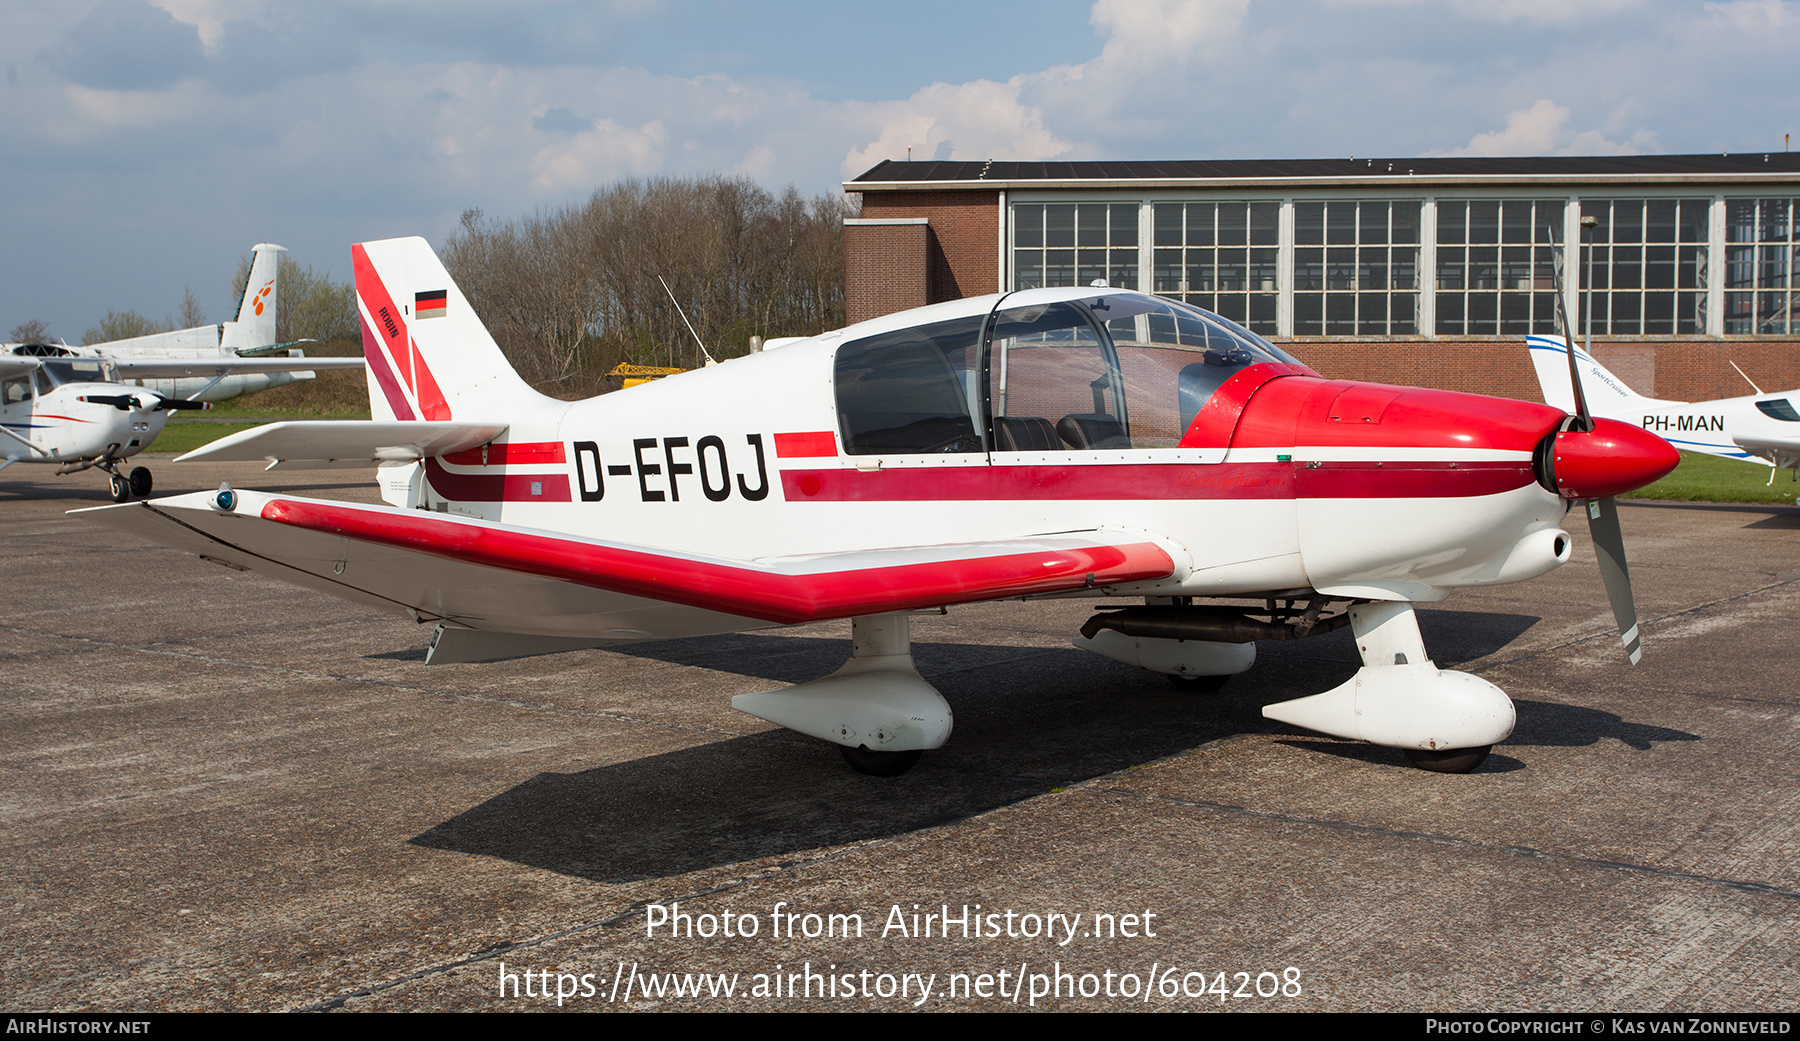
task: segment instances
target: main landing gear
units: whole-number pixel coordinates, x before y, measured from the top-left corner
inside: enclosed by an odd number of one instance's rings
[[[943,746],[954,724],[950,705],[916,670],[910,653],[909,615],[902,612],[852,618],[853,656],[843,667],[825,678],[774,691],[738,695],[731,700],[735,708],[787,728],[839,745],[846,763],[858,771],[872,776],[895,777],[910,769],[926,750]]]
[[[149,496],[153,486],[152,474],[147,468],[140,466],[132,469],[128,475],[120,475],[115,464],[107,467],[109,474],[110,496],[114,502],[123,503],[135,498],[143,499]]]
[[[1352,679],[1325,693],[1265,706],[1263,716],[1336,736],[1398,748],[1418,767],[1436,772],[1465,773],[1478,767],[1493,746],[1511,734],[1516,718],[1513,704],[1498,687],[1474,675],[1439,669],[1427,657],[1411,602],[1356,603],[1349,611],[1363,665]]]

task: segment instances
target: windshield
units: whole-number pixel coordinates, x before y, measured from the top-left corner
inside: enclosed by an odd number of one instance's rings
[[[1227,319],[1180,304],[1137,293],[1105,292],[1071,300],[1065,291],[1026,291],[1003,296],[985,321],[972,317],[891,332],[845,343],[837,352],[834,381],[846,454],[924,454],[978,452],[1108,451],[1176,447],[1206,400],[1235,373],[1260,363],[1300,364],[1265,339]]]
[[[82,358],[78,359],[46,359],[41,362],[38,370],[52,387],[71,383],[88,383],[117,382],[116,371],[112,363],[105,359]]]

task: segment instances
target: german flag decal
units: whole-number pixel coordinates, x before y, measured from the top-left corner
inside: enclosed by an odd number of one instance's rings
[[[446,316],[447,289],[435,291],[419,292],[415,294],[415,317],[420,319],[439,318]]]

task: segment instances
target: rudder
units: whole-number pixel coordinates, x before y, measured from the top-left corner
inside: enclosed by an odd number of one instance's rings
[[[253,247],[253,258],[235,323],[226,323],[221,344],[225,350],[262,348],[276,343],[276,319],[278,299],[279,256],[286,248],[271,243],[259,243]]]
[[[372,416],[377,419],[441,421],[502,414],[546,400],[519,378],[425,239],[411,237],[356,244],[352,249],[355,287],[361,322]]]

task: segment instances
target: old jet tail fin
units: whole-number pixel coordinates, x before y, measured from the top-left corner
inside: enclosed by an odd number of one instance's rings
[[[372,413],[374,419],[445,421],[477,414],[484,417],[519,414],[524,410],[562,404],[537,393],[519,378],[458,287],[424,238],[411,237],[358,244],[352,247],[355,287],[360,315]]]
[[[253,258],[236,320],[222,325],[220,345],[228,351],[266,347],[276,343],[276,318],[278,302],[279,255],[287,251],[283,247],[269,243],[259,243],[253,247]]]

